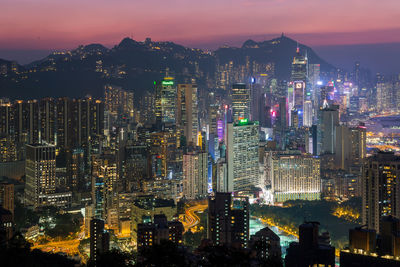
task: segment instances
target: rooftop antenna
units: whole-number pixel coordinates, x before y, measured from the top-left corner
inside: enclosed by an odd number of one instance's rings
[[[299,54],[299,45],[297,40],[297,44],[296,53]]]

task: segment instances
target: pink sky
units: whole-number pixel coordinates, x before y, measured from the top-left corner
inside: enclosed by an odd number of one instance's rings
[[[400,42],[400,0],[221,0],[61,0],[0,0],[0,49],[58,49],[73,48],[80,44],[101,43],[110,46],[116,44],[127,35],[138,41],[150,37],[154,40],[169,40],[188,45],[201,47],[216,43],[230,43],[244,40],[251,37],[259,40],[271,38],[283,32],[309,45],[350,44]]]

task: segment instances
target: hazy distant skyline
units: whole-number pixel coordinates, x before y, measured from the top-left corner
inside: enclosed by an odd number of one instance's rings
[[[399,18],[400,4],[398,0],[337,0],[333,1],[321,0],[210,0],[195,1],[191,0],[148,0],[144,1],[130,0],[57,0],[1,0],[0,19],[0,49],[71,49],[81,44],[100,43],[110,47],[128,35],[136,40],[143,40],[147,37],[151,37],[155,40],[169,40],[186,45],[201,47],[212,47],[223,40],[228,43],[240,39],[259,36],[267,39],[283,32],[310,46],[324,45],[387,43],[400,42],[400,22]]]
[[[149,37],[156,41],[172,41],[186,46],[213,50],[225,44],[239,47],[247,38],[258,41],[267,40],[280,36],[282,32],[289,37],[313,48],[324,58],[338,67],[350,68],[353,60],[359,60],[374,71],[391,72],[400,71],[397,49],[400,45],[400,2],[396,0],[377,1],[373,0],[206,0],[199,1],[187,0],[148,0],[144,1],[130,0],[87,0],[83,1],[73,0],[1,0],[0,17],[0,58],[19,61],[22,65],[44,57],[51,51],[73,49],[80,45],[99,43],[111,48],[127,36],[140,42]],[[379,51],[377,44],[391,48],[386,51]]]

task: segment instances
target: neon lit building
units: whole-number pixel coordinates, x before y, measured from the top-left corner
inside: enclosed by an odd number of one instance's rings
[[[170,77],[165,77],[163,81],[156,83],[156,99],[155,103],[156,109],[156,121],[159,123],[175,123],[176,119],[175,115],[176,108],[177,90],[175,85],[174,78]]]

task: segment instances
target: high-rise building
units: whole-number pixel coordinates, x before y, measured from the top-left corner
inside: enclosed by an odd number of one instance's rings
[[[176,123],[176,113],[175,115],[176,110],[177,90],[175,85],[174,78],[170,77],[166,77],[160,82],[156,83],[156,94],[155,101],[156,119],[157,123],[161,124],[168,123]]]
[[[290,243],[287,253],[285,257],[285,266],[291,267],[300,266],[328,266],[332,267],[335,266],[335,247],[330,245],[330,240],[329,233],[324,233],[321,235],[319,235],[319,222],[305,222],[299,226],[299,242],[294,242]]]
[[[299,81],[306,82],[307,78],[307,57],[304,56],[300,54],[300,49],[298,46],[296,49],[296,54],[293,59],[292,65],[291,76],[291,81],[296,82],[294,81]]]
[[[100,254],[101,254],[108,251],[109,250],[109,246],[110,240],[109,233],[105,231],[104,226],[104,221],[99,219],[92,219],[90,222],[90,259],[95,263],[99,260]]]
[[[139,189],[142,180],[149,177],[149,153],[147,145],[129,145],[125,147],[122,165],[122,181],[124,190],[129,192],[132,188],[135,189]]]
[[[154,195],[142,195],[135,198],[132,205],[130,206],[132,219],[131,224],[131,235],[134,240],[138,240],[137,233],[138,235],[138,225],[142,223],[145,224],[151,222],[153,216],[160,214],[164,214],[167,218],[167,220],[173,220],[177,212],[177,208],[173,199],[156,198]]]
[[[260,125],[260,127],[265,128],[272,128],[272,119],[275,119],[276,115],[276,111],[272,110],[271,107],[271,101],[270,94],[263,94],[258,98],[258,102],[256,104],[258,107],[257,111],[256,109],[258,115],[252,117],[255,117],[254,121],[259,121]]]
[[[233,121],[237,121],[241,119],[248,118],[250,117],[250,89],[246,87],[246,84],[242,83],[237,83],[232,85],[232,103]]]
[[[9,210],[14,216],[14,186],[13,184],[5,183],[0,183],[0,207],[1,205],[4,209]]]
[[[68,144],[69,132],[69,99],[65,97],[63,98],[58,98],[56,101],[56,143],[57,147],[62,148],[66,148]]]
[[[358,227],[349,231],[349,247],[340,252],[340,266],[385,266],[392,267],[399,266],[400,262],[400,220],[392,216],[383,216],[380,221],[380,226],[381,230],[378,236],[374,229],[363,228],[366,226]]]
[[[208,153],[202,152],[189,152],[183,155],[183,195],[188,199],[194,199],[203,198],[207,196],[208,190]]]
[[[266,94],[263,94],[263,92],[261,84],[256,83],[255,79],[253,76],[250,80],[250,95],[251,99],[250,110],[250,114],[249,118],[253,121],[260,121],[261,124],[261,119],[260,115],[264,114],[265,109],[266,105]]]
[[[279,99],[279,103],[278,120],[278,124],[281,129],[285,129],[288,125],[288,120],[287,105],[287,101],[286,97],[280,97]]]
[[[233,191],[249,190],[259,185],[259,159],[258,155],[259,139],[259,126],[258,122],[252,122],[247,119],[242,119],[235,123],[228,123],[227,128],[227,155],[226,155],[228,167],[228,181],[233,180]]]
[[[37,144],[26,145],[26,174],[25,197],[26,203],[35,207],[44,205],[48,205],[47,200],[48,195],[55,193],[56,183],[56,159],[55,146],[51,145]]]
[[[0,104],[0,135],[9,135],[14,134],[14,116],[13,107],[10,102],[4,102]]]
[[[14,224],[13,218],[13,215],[9,210],[5,209],[0,206],[0,243],[3,247],[13,236]]]
[[[400,205],[398,200],[400,196],[400,188],[398,182],[400,175],[400,157],[388,152],[379,152],[375,155],[366,159],[364,166],[362,180],[362,224],[367,226],[368,229],[373,229],[379,234],[381,230],[380,225],[381,217],[390,215],[395,217],[400,218]]]
[[[274,202],[284,202],[284,201],[301,199],[306,200],[315,200],[320,199],[321,191],[320,164],[320,159],[316,157],[308,155],[303,155],[299,153],[291,152],[293,153],[270,154],[268,166],[270,166],[269,170],[270,172],[269,176],[271,180],[271,187],[274,199]]]
[[[313,123],[313,109],[311,100],[305,100],[304,103],[303,120],[303,126],[307,127],[311,127]]]
[[[140,108],[141,122],[150,124],[154,124],[155,122],[155,97],[154,93],[147,91],[145,91],[140,104]]]
[[[290,110],[294,109],[298,111],[299,118],[298,125],[290,125],[297,127],[303,125],[303,119],[304,103],[306,91],[307,77],[307,68],[308,58],[300,54],[300,50],[297,46],[296,54],[294,58],[292,63],[291,84],[293,88],[293,93],[292,91],[293,96],[288,96],[292,101],[289,106]],[[289,89],[289,94],[291,93]]]
[[[247,197],[235,197],[230,193],[215,192],[215,196],[209,197],[208,204],[208,238],[216,245],[227,245],[238,244],[243,247],[247,247],[249,238],[249,205]]]
[[[105,109],[109,112],[114,115],[122,115],[130,117],[133,117],[134,113],[134,93],[130,91],[123,90],[121,87],[113,85],[106,85],[104,90],[105,104]]]
[[[363,161],[366,156],[366,127],[362,125],[355,127],[349,127],[342,125],[336,127],[336,138],[335,159],[335,163],[336,167],[354,173],[360,173]]]
[[[196,145],[197,141],[197,134],[199,130],[198,115],[197,87],[197,85],[193,84],[178,84],[177,104],[176,117],[176,123],[183,128],[184,134],[185,135],[187,144],[191,144]]]
[[[86,185],[85,176],[85,166],[86,164],[84,154],[84,150],[82,149],[77,148],[72,150],[71,153],[68,153],[67,158],[67,167],[66,165],[67,172],[68,186],[69,186],[75,191],[81,190],[79,191],[81,191],[85,189],[85,183]]]
[[[378,80],[376,86],[376,101],[377,99],[376,108],[377,112],[389,112],[394,106],[394,100],[393,83],[386,81],[382,80]]]
[[[228,178],[228,168],[227,163],[225,158],[219,158],[217,162],[215,168],[216,168],[215,172],[216,180],[215,178],[216,185],[215,187],[217,192],[232,192],[233,190],[233,176],[231,181]]]
[[[106,218],[107,210],[112,207],[114,199],[116,199],[117,185],[117,166],[114,155],[108,154],[101,155],[97,155],[92,157],[92,198],[95,208],[95,218],[103,219]]]
[[[68,134],[67,143],[70,148],[80,148],[82,147],[87,149],[91,140],[97,140],[99,135],[103,135],[104,123],[104,104],[100,100],[96,100],[89,98],[85,99],[72,99],[69,103],[68,112]]]
[[[15,140],[12,135],[8,135],[6,134],[4,135],[0,135],[0,162],[12,162],[18,160],[17,155],[17,149],[16,145]]]
[[[14,131],[17,143],[22,146],[28,143],[37,143],[39,140],[39,106],[37,100],[33,100],[25,101],[18,100],[13,104],[14,118]]]
[[[329,108],[327,107],[319,110],[319,120],[318,124],[317,151],[318,155],[325,154],[334,154],[336,146],[336,128],[339,124],[339,110],[335,107]]]
[[[56,144],[58,148],[65,149],[84,148],[87,154],[90,142],[93,146],[93,142],[98,141],[100,136],[104,135],[104,102],[90,98],[82,99],[77,99],[59,98],[56,102]]]
[[[56,136],[56,102],[51,98],[45,98],[41,100],[40,100],[39,104],[40,112],[40,141],[42,142],[44,141],[51,144],[55,144]]]

